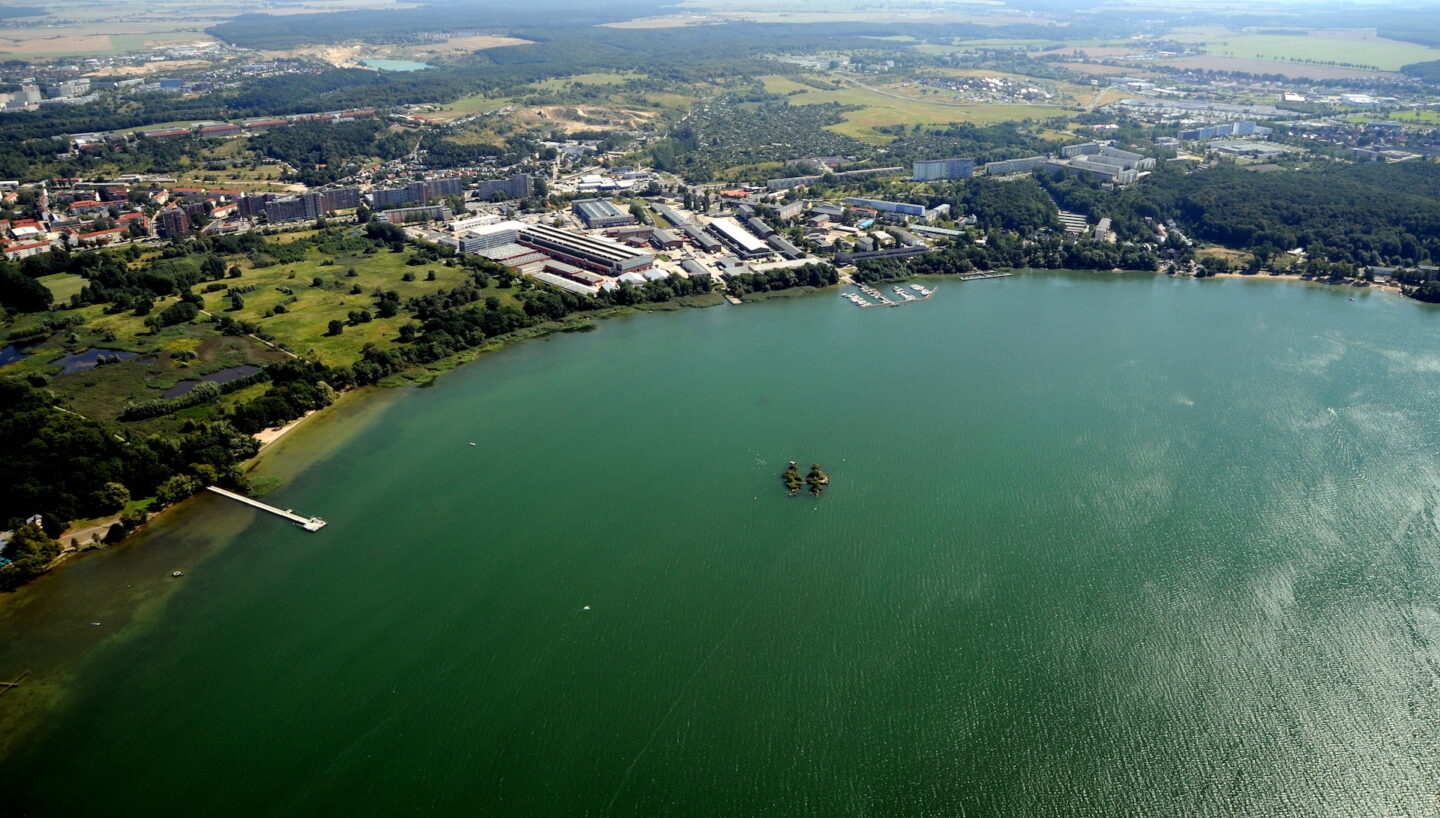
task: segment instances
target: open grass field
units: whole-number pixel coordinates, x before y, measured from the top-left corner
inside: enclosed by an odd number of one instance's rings
[[[495,98],[487,97],[482,94],[472,94],[457,99],[440,107],[434,112],[425,112],[418,114],[430,120],[441,121],[448,121],[472,115],[494,111],[512,104],[511,100],[505,97]]]
[[[312,249],[306,261],[257,269],[243,261],[238,264],[242,271],[241,279],[226,279],[232,287],[256,286],[255,290],[243,295],[244,307],[230,312],[224,292],[206,298],[214,301],[215,312],[258,323],[266,332],[293,351],[334,364],[353,362],[366,342],[387,348],[395,343],[399,327],[411,319],[403,315],[345,327],[341,336],[326,335],[329,320],[346,321],[350,311],[375,310],[374,289],[398,292],[402,300],[454,287],[467,279],[466,271],[437,264],[414,266],[405,264],[412,254],[383,251],[371,255],[337,256],[333,265],[324,265],[325,258]],[[278,305],[284,305],[286,312],[265,317]],[[408,283],[401,278],[407,273],[413,273],[416,280]],[[312,287],[312,278],[322,278],[324,286]],[[512,291],[495,289],[491,294],[503,296]],[[352,278],[345,275],[352,267],[358,274]],[[424,280],[432,270],[437,280]],[[361,293],[351,293],[357,284]]]
[[[618,85],[644,75],[632,73],[594,72],[547,79],[533,84],[535,87],[545,90],[558,91],[578,85]]]
[[[1266,60],[1287,62],[1309,60],[1370,66],[1387,71],[1397,70],[1404,65],[1417,62],[1440,60],[1440,49],[1377,37],[1318,31],[1307,36],[1251,34],[1226,37],[1207,42],[1204,47],[1208,54],[1251,60]]]
[[[86,280],[78,275],[66,273],[61,273],[41,277],[37,280],[51,292],[53,300],[60,303],[68,303],[72,295],[78,294],[86,284]]]
[[[881,125],[934,125],[961,122],[973,122],[983,124],[1032,118],[1046,118],[1063,115],[1068,112],[1059,106],[1033,105],[940,104],[907,98],[897,92],[881,93],[882,89],[848,87],[837,91],[812,90],[787,98],[791,105],[801,105],[837,102],[847,106],[860,106],[860,110],[843,113],[845,122],[830,126],[831,130],[873,144],[885,144],[894,138],[875,129]]]
[[[767,75],[759,78],[767,93],[783,95],[797,92],[801,93],[818,90],[784,76],[774,75]]]
[[[1363,123],[1376,120],[1387,120],[1414,125],[1418,127],[1433,127],[1440,124],[1440,110],[1429,109],[1421,110],[1358,114],[1346,117],[1347,121],[1355,123]]]

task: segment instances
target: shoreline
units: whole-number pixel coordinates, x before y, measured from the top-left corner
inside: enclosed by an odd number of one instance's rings
[[[306,420],[321,410],[310,410],[299,418],[279,427],[273,427],[254,434],[253,438],[260,442],[260,449],[256,456],[285,435],[297,427]],[[341,399],[337,396],[336,403]]]

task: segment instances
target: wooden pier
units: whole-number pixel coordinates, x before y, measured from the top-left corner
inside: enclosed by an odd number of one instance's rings
[[[13,682],[0,682],[0,696],[12,689],[20,686],[20,685],[27,676],[30,675],[30,671],[27,670],[18,677]]]
[[[316,517],[307,518],[296,514],[291,509],[282,510],[236,493],[214,486],[208,486],[208,490],[212,492],[284,518],[294,523],[307,531],[317,531],[325,526],[326,522]]]
[[[962,281],[967,281],[989,279],[1006,277],[1010,277],[1014,274],[1010,272],[1004,272],[987,271],[983,272],[977,272],[959,275],[957,278]]]

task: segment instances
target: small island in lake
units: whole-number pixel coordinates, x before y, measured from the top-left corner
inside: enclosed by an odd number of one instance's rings
[[[791,460],[782,475],[782,480],[790,496],[796,496],[803,485],[808,485],[812,494],[818,497],[830,482],[829,476],[824,472],[819,464],[813,464],[807,476],[802,480],[798,471],[798,462]]]
[[[788,492],[789,496],[796,496],[803,484],[802,479],[798,473],[797,462],[793,460],[789,462],[787,469],[782,474],[782,480]]]
[[[810,471],[807,476],[805,482],[809,485],[811,493],[818,497],[829,484],[830,480],[829,476],[822,470],[820,464],[812,464]]]

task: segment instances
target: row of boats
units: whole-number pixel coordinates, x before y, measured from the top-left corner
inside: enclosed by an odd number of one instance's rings
[[[893,300],[885,295],[879,290],[864,284],[856,284],[857,288],[865,295],[875,300],[868,300],[859,293],[843,293],[842,297],[861,308],[877,306],[893,306],[914,301],[928,299],[935,291],[918,284],[910,284],[908,290],[899,285],[892,287],[892,291],[900,300]]]

